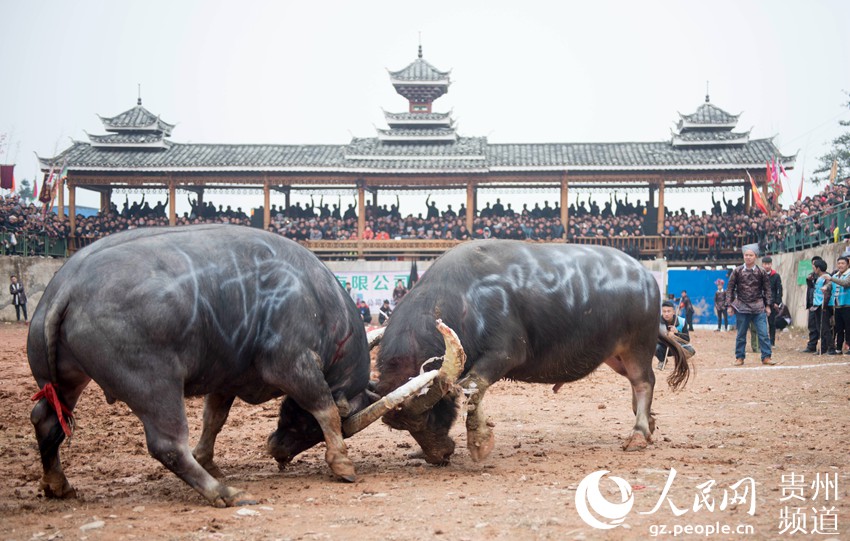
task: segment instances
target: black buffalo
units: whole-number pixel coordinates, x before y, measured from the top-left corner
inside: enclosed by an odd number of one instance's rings
[[[378,397],[368,391],[370,361],[365,330],[354,305],[332,273],[308,250],[282,237],[257,230],[233,226],[212,225],[128,231],[105,238],[78,252],[58,271],[46,289],[31,323],[27,346],[30,367],[40,389],[32,414],[44,471],[41,486],[47,496],[70,497],[76,495],[63,473],[57,449],[71,431],[73,410],[84,388],[92,379],[102,388],[108,402],[124,401],[144,423],[148,452],[216,506],[250,502],[249,496],[214,479],[221,474],[213,461],[213,445],[236,396],[254,405],[284,394],[277,430],[267,439],[270,453],[283,466],[297,454],[321,441],[327,442],[326,460],[335,475],[352,482],[356,474],[342,438],[366,426],[355,418],[371,411],[370,418],[378,418],[382,412],[369,405]],[[183,396],[206,395],[202,435],[193,453],[187,445],[188,429]]]
[[[628,450],[644,448],[651,438],[655,423],[650,413],[655,379],[651,362],[658,340],[674,351],[675,367],[668,381],[674,389],[685,384],[690,371],[682,348],[659,330],[660,295],[656,280],[639,262],[617,250],[605,247],[552,244],[533,244],[517,241],[490,240],[466,243],[442,255],[400,302],[385,331],[377,361],[380,378],[375,390],[382,395],[419,372],[424,360],[441,355],[443,343],[430,322],[439,317],[458,334],[466,357],[458,385],[467,396],[467,442],[473,460],[485,459],[494,446],[493,434],[481,406],[486,389],[502,378],[555,385],[556,390],[561,384],[585,377],[604,363],[631,381],[635,428],[624,447]],[[384,422],[395,428],[408,430],[421,447],[427,462],[444,464],[454,451],[454,441],[447,435],[457,413],[456,394],[450,385],[443,385],[445,395],[429,393],[384,416]]]

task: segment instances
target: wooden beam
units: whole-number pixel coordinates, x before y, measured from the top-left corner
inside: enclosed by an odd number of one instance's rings
[[[65,216],[64,192],[65,188],[65,181],[62,179],[58,179],[57,182],[58,183],[57,188],[57,214],[60,218]],[[45,173],[45,178],[47,176]]]
[[[365,228],[365,181],[359,181],[357,188],[357,201],[358,205],[357,214],[357,226],[358,240],[362,240]]]
[[[658,180],[658,198],[657,221],[658,219],[657,228],[657,233],[660,235],[663,230],[664,222],[664,196],[665,182],[663,177]]]
[[[75,238],[76,234],[76,215],[75,196],[75,192],[76,188],[75,184],[69,182],[68,186],[69,190],[69,208],[70,230],[70,236]]]
[[[271,219],[270,210],[270,187],[269,183],[268,178],[265,178],[264,183],[264,201],[263,210],[263,229],[268,231],[270,224]]]
[[[561,180],[560,195],[560,217],[564,231],[564,235],[565,237],[569,226],[568,196],[568,188],[567,173],[565,172]]]
[[[469,180],[466,186],[466,212],[465,221],[467,230],[471,236],[473,225],[475,213],[476,199],[476,187],[473,181]]]
[[[168,188],[169,208],[168,212],[169,220],[169,225],[173,227],[176,225],[176,187],[175,183],[173,179],[171,179],[168,184]]]

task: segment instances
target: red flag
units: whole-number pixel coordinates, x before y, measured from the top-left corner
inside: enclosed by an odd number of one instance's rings
[[[33,182],[33,192],[32,199],[37,201],[38,197],[38,183],[36,179],[34,179]]]
[[[51,165],[50,169],[42,184],[40,201],[46,205],[50,202],[50,197],[51,185],[52,179],[54,175],[55,165]]]
[[[10,190],[14,192],[15,188],[14,171],[14,165],[0,165],[0,188]]]
[[[765,204],[762,199],[761,195],[757,186],[751,175],[747,172],[747,173],[752,189],[754,201],[757,207],[763,212],[768,215],[770,214]]]
[[[798,203],[802,198],[804,179],[804,172],[805,171],[801,170],[801,178],[798,190],[797,199]]]

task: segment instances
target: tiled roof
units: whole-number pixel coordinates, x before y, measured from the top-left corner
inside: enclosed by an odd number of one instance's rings
[[[393,80],[412,82],[414,81],[431,82],[448,82],[450,71],[445,72],[438,70],[422,58],[418,58],[401,70],[388,72]]]
[[[51,161],[61,161],[67,154],[69,170],[142,171],[318,171],[355,173],[404,171],[437,173],[467,170],[479,173],[521,171],[623,171],[739,169],[759,165],[779,153],[771,139],[750,140],[747,144],[723,147],[675,147],[669,142],[601,143],[487,144],[485,138],[460,137],[455,144],[386,144],[375,138],[353,139],[349,145],[281,145],[171,144],[169,148],[159,150],[145,149],[102,149],[79,141],[53,160],[42,160],[42,169],[47,170]],[[784,157],[783,163],[792,165],[795,157]]]
[[[603,143],[495,144],[488,145],[487,164],[490,169],[499,171],[522,170],[617,170],[736,169],[761,163],[779,153],[771,139],[751,140],[747,145],[724,147],[675,147],[668,142]],[[790,163],[794,158],[787,158]]]
[[[749,139],[749,132],[744,133],[722,130],[712,130],[703,129],[699,130],[686,130],[679,133],[674,133],[672,137],[672,145],[721,145],[746,144]]]
[[[397,144],[385,143],[376,138],[358,138],[352,139],[351,143],[345,147],[345,156],[347,160],[369,159],[374,156],[408,157],[414,159],[429,159],[437,157],[455,158],[460,156],[464,156],[477,159],[482,159],[486,156],[487,142],[486,137],[459,137],[454,143],[437,145],[425,143],[421,144],[411,143]]]
[[[107,131],[119,131],[148,130],[159,130],[170,136],[174,126],[165,122],[140,105],[138,105],[130,109],[111,118],[100,117]]]
[[[152,147],[165,148],[171,143],[166,140],[161,132],[137,132],[133,133],[118,133],[103,135],[98,135],[86,134],[94,147],[141,147],[150,148]]]
[[[718,127],[734,127],[737,123],[739,115],[732,115],[710,103],[705,103],[700,105],[695,113],[688,115],[684,115],[680,114],[681,119],[679,125],[680,129],[690,127],[709,127],[713,126]]]
[[[416,121],[423,120],[428,121],[445,120],[450,118],[451,112],[441,113],[432,112],[430,113],[412,113],[408,112],[398,113],[393,113],[384,111],[385,118],[388,120],[403,121]]]
[[[411,141],[416,142],[437,141],[441,142],[446,141],[453,141],[457,139],[457,134],[454,128],[438,126],[439,127],[415,127],[405,128],[377,129],[379,139],[386,141]]]

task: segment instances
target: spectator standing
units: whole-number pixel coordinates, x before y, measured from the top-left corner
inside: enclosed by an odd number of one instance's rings
[[[721,331],[721,324],[722,322],[725,331],[728,331],[728,316],[726,312],[726,291],[724,288],[725,283],[722,279],[718,279],[716,282],[717,289],[715,293],[714,302],[715,311],[718,319],[718,322],[716,331]]]
[[[26,324],[28,323],[27,304],[27,299],[23,284],[19,282],[15,275],[10,275],[10,285],[9,290],[12,297],[12,303],[15,307],[17,319],[19,323],[21,320],[21,312],[23,312],[24,322]]]
[[[806,293],[806,308],[808,312],[807,325],[809,333],[809,337],[806,348],[800,351],[806,353],[818,353],[816,348],[820,333],[820,320],[817,318],[813,309],[813,301],[816,281],[818,280],[818,276],[815,272],[814,268],[817,261],[823,259],[819,256],[814,256],[811,260],[813,268],[813,272],[806,277],[807,292]]]
[[[830,319],[832,312],[830,305],[831,289],[827,281],[830,277],[827,273],[827,264],[823,259],[819,259],[813,262],[814,274],[816,278],[813,294],[812,307],[808,310],[811,318],[813,316],[818,329],[818,334],[817,338],[820,342],[820,354],[836,355],[835,347],[830,326]],[[813,350],[818,346],[816,340]]]
[[[844,344],[850,340],[848,333],[850,330],[850,259],[846,256],[842,256],[838,258],[837,265],[838,271],[835,276],[825,275],[825,281],[832,284],[832,304],[834,313],[835,325],[836,352],[841,353],[844,348]]]
[[[737,315],[736,324],[737,330],[734,365],[739,366],[744,364],[746,352],[746,334],[750,321],[755,321],[759,339],[762,364],[769,365],[777,364],[771,359],[772,352],[768,335],[766,313],[770,313],[772,301],[770,297],[769,277],[765,271],[756,264],[758,244],[750,244],[743,247],[744,264],[734,269],[729,278],[729,284],[726,294],[726,302],[729,315]]]
[[[683,290],[681,295],[680,302],[680,313],[684,314],[687,327],[689,331],[694,331],[693,324],[694,308],[692,303],[686,291]]]
[[[394,288],[392,296],[393,300],[393,306],[397,306],[401,299],[405,296],[408,291],[404,285],[402,280],[398,280],[395,288]]]
[[[762,258],[762,267],[767,272],[769,277],[772,303],[771,310],[767,317],[771,347],[775,347],[775,339],[776,329],[775,320],[779,312],[779,308],[782,303],[783,295],[783,290],[781,277],[772,267],[772,259],[769,255]]]

